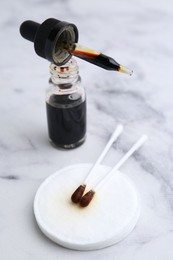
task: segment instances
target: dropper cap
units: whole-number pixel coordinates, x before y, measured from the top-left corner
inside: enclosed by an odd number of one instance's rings
[[[77,27],[73,24],[55,19],[54,18],[50,18],[46,20],[41,24],[29,20],[22,23],[20,27],[20,32],[23,37],[28,40],[32,42],[34,42],[34,48],[36,53],[43,58],[44,58],[50,61],[59,66],[64,65],[71,58],[72,54],[68,53],[67,51],[63,50],[62,45],[64,41],[69,41],[73,43],[77,42],[78,40],[78,31]]]

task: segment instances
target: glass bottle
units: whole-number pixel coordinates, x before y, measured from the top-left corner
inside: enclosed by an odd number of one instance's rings
[[[46,102],[47,116],[49,139],[55,146],[67,149],[74,148],[80,145],[85,141],[86,131],[86,98],[85,89],[82,87],[77,62],[72,58],[64,65],[59,67],[53,64],[50,65],[50,70],[51,76],[49,82],[50,87],[48,89],[46,95]]]

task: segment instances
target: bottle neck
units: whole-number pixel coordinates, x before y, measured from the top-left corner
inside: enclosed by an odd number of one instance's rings
[[[50,79],[50,83],[54,84],[63,89],[69,88],[75,83],[78,81],[80,81],[79,70],[78,66],[76,61],[72,58],[66,64],[62,66],[58,66],[54,64],[51,63],[50,66],[50,72],[51,76]]]

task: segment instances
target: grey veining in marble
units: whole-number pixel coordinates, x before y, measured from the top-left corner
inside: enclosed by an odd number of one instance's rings
[[[169,0],[162,1],[136,0],[127,1],[109,0],[82,1],[78,0],[51,1],[43,0],[0,0],[0,44],[1,48],[0,77],[0,214],[0,260],[39,260],[84,259],[153,260],[173,259],[173,137],[173,85],[172,81],[173,70],[173,2]],[[109,165],[113,165],[137,138],[143,133],[149,134],[149,141],[124,165],[123,170],[134,182],[140,192],[141,200],[141,217],[135,229],[125,240],[113,246],[99,251],[81,252],[65,249],[48,240],[40,231],[37,226],[33,215],[33,200],[37,189],[43,180],[58,169],[74,163],[94,162],[114,128],[119,122],[124,124],[126,130],[111,150],[105,162]],[[132,77],[118,73],[106,71],[83,61],[78,60],[83,83],[87,91],[88,125],[86,143],[79,148],[69,151],[56,150],[48,143],[46,117],[44,100],[49,76],[49,63],[35,54],[32,43],[26,41],[19,35],[19,27],[22,22],[29,19],[41,22],[49,17],[54,17],[58,19],[75,23],[79,30],[81,43],[100,51],[114,58],[122,64],[133,69],[134,73]]]

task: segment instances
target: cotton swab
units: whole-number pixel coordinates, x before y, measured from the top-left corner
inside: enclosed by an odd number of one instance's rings
[[[95,163],[90,170],[84,181],[84,183],[77,188],[74,192],[71,197],[72,202],[74,203],[78,203],[82,197],[83,194],[85,190],[88,180],[93,173],[97,166],[98,165],[99,165],[106,155],[109,150],[111,146],[114,142],[119,136],[122,132],[123,130],[123,126],[120,124],[119,124],[116,129],[115,129],[108,142],[101,154]]]
[[[103,185],[108,181],[112,174],[116,174],[114,173],[126,162],[129,157],[143,145],[148,138],[147,135],[143,135],[131,148],[120,160],[108,173],[108,174],[101,179],[93,188],[82,197],[80,201],[80,205],[81,207],[85,207],[89,205],[94,196],[96,191]]]

